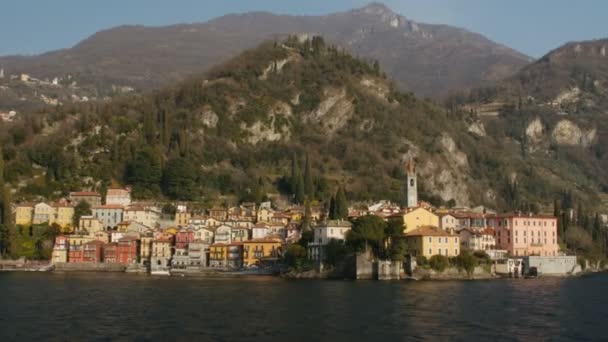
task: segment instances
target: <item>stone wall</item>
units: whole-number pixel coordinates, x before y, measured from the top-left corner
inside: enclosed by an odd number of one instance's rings
[[[553,257],[547,256],[529,256],[524,258],[524,273],[528,273],[531,267],[536,267],[537,269],[538,275],[567,275],[580,273],[582,271],[579,265],[578,265],[576,256],[557,256]]]
[[[55,271],[89,271],[112,272],[124,272],[126,268],[125,266],[120,264],[106,263],[100,263],[85,262],[81,263],[54,263]]]

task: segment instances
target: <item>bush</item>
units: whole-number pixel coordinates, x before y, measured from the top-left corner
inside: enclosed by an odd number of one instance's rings
[[[467,274],[472,275],[476,266],[478,266],[478,261],[476,257],[469,252],[462,252],[461,254],[453,259],[456,267],[460,270],[464,269],[467,273]]]
[[[433,270],[440,272],[443,272],[449,265],[449,263],[448,258],[442,255],[434,255],[430,258],[429,262],[430,266]]]
[[[306,249],[302,246],[298,244],[291,244],[287,249],[285,255],[285,261],[288,266],[293,268],[299,270],[301,269],[306,260],[307,254]]]
[[[425,256],[421,255],[420,255],[416,257],[416,262],[418,266],[423,266],[427,264],[428,262],[427,258]]]
[[[577,261],[581,268],[581,270],[585,271],[587,265],[585,257],[579,255],[578,257],[577,255]]]

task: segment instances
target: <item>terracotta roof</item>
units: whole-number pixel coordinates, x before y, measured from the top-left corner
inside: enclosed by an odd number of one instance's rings
[[[114,204],[105,204],[107,205],[95,206],[91,208],[94,209],[123,209],[124,211],[124,207],[120,205]]]
[[[537,215],[533,214],[517,213],[502,213],[504,214],[499,214],[487,215],[488,218],[521,218],[542,219],[558,219],[555,216],[546,214],[541,214]]]
[[[99,193],[90,191],[81,191],[77,192],[70,192],[70,196],[96,196],[101,197],[101,195]]]
[[[278,238],[266,237],[267,238],[251,239],[253,240],[244,241],[243,244],[258,243],[282,243],[282,240]]]
[[[431,226],[423,226],[410,232],[405,235],[407,236],[456,236],[455,234],[451,234],[437,227]]]

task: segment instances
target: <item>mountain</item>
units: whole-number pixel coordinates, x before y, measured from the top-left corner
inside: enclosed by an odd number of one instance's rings
[[[0,134],[6,166],[5,179],[17,189],[16,198],[29,199],[36,196],[55,197],[74,189],[89,188],[101,189],[115,183],[133,185],[135,195],[141,198],[168,198],[203,202],[214,201],[259,200],[266,195],[293,194],[297,168],[307,170],[307,189],[314,189],[310,196],[326,203],[329,196],[338,186],[344,186],[351,200],[389,199],[402,202],[405,163],[412,158],[416,160],[421,198],[437,205],[462,205],[483,204],[505,209],[521,208],[531,203],[549,206],[567,187],[532,169],[516,140],[483,133],[468,111],[448,111],[430,102],[400,91],[378,66],[356,58],[316,37],[309,39],[293,35],[283,42],[268,42],[208,71],[204,76],[194,77],[146,96],[128,96],[105,104],[91,103],[67,105],[46,113],[28,114],[8,126],[0,127]],[[599,191],[593,190],[588,196],[596,196]],[[554,172],[561,177],[562,169]]]
[[[378,60],[384,70],[403,89],[424,96],[440,97],[453,89],[476,86],[508,76],[531,61],[529,57],[489,40],[481,35],[445,25],[432,25],[415,22],[395,13],[382,4],[374,3],[362,8],[323,16],[290,16],[259,12],[227,15],[204,23],[184,24],[162,27],[122,26],[99,32],[71,48],[29,57],[13,56],[0,58],[0,66],[8,74],[28,74],[40,79],[72,79],[85,89],[95,89],[85,93],[90,97],[104,97],[128,90],[147,91],[171,84],[195,73],[199,73],[269,39],[281,39],[290,34],[322,35],[329,42],[344,48],[351,53],[369,60]]]
[[[605,171],[608,166],[608,39],[569,43],[552,51],[537,61],[525,67],[516,74],[490,87],[483,87],[452,96],[447,102],[448,107],[455,111],[464,111],[470,114],[471,129],[493,137],[497,141],[510,141],[518,145],[530,168],[547,181],[577,193],[579,198],[595,198],[594,206],[607,205],[608,177]]]

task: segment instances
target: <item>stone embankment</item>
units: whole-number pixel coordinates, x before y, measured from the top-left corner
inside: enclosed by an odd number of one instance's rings
[[[125,272],[126,268],[124,265],[109,263],[102,263],[85,262],[81,263],[54,263],[54,271],[67,271],[65,272],[74,271],[83,271],[106,272]]]

